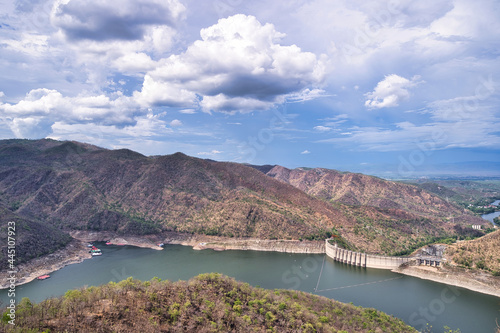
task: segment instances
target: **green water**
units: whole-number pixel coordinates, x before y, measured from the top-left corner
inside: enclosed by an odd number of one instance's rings
[[[17,287],[16,292],[17,301],[26,296],[37,302],[49,297],[62,295],[69,289],[120,281],[130,276],[142,280],[148,280],[155,276],[173,281],[185,280],[202,273],[211,272],[219,272],[243,281],[266,288],[289,288],[302,290],[335,299],[339,301],[367,307],[372,307],[401,318],[407,323],[419,329],[423,329],[425,322],[433,326],[432,331],[442,333],[445,325],[454,329],[460,328],[462,333],[492,333],[496,325],[495,320],[500,321],[500,298],[397,274],[384,270],[358,268],[334,262],[322,255],[290,254],[271,252],[243,251],[232,251],[216,252],[211,250],[195,251],[188,247],[168,244],[163,251],[123,246],[109,246],[98,244],[104,254],[77,264],[71,265],[51,274],[51,278],[43,281],[36,281]],[[0,290],[0,299],[5,305],[8,300],[7,290]]]

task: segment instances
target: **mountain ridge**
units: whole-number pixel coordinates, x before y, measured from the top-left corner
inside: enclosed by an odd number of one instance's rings
[[[228,208],[242,197],[249,202],[244,218],[251,218],[252,212],[258,220],[258,210],[252,209],[252,202],[265,199],[267,205],[274,209],[285,208],[289,212],[295,211],[294,206],[301,207],[292,220],[296,220],[303,210],[315,208],[317,217],[308,220],[319,225],[319,219],[323,221],[326,217],[344,220],[335,210],[321,202],[317,201],[291,186],[271,181],[255,170],[239,164],[227,162],[216,162],[194,158],[180,153],[158,157],[152,159],[128,150],[94,150],[74,149],[69,156],[66,154],[67,142],[57,147],[46,147],[51,145],[40,145],[42,149],[32,153],[33,167],[23,159],[16,165],[9,165],[1,169],[0,182],[5,194],[19,199],[23,204],[17,209],[19,213],[28,216],[42,215],[62,222],[73,214],[72,222],[78,226],[87,214],[87,220],[95,224],[103,223],[102,218],[116,219],[128,215],[129,220],[153,217],[156,221],[168,218],[184,218],[189,212],[172,209],[165,216],[165,202],[176,201],[183,209],[190,207],[197,211],[204,209],[207,215],[213,214],[209,207],[212,203],[220,201]],[[52,155],[53,149],[59,149],[59,160]],[[134,210],[140,210],[143,216],[134,216]],[[181,231],[194,232],[199,230],[186,228]],[[263,230],[264,234],[257,233],[252,236],[269,236]],[[286,199],[284,204],[272,198]],[[100,205],[103,211],[97,212],[94,208]],[[319,228],[309,225],[311,230]],[[307,213],[310,219],[314,214]],[[230,214],[239,214],[233,210]],[[285,218],[278,218],[282,223]]]
[[[442,210],[449,210],[455,208],[452,204],[441,199],[420,188],[410,185],[382,179],[378,177],[366,175],[359,173],[340,172],[323,168],[316,168],[307,170],[300,168],[291,170],[281,166],[276,166],[265,174],[271,177],[292,185],[311,195],[326,200],[352,205],[374,206],[380,208],[405,208],[410,212],[414,211],[424,216],[433,215],[442,216]],[[415,203],[411,208],[408,204],[408,197],[421,199],[419,207]],[[425,211],[426,205],[436,209]]]
[[[403,185],[364,175],[335,172],[327,169],[292,171],[300,174],[305,182],[299,186],[285,182],[283,176],[277,177],[277,170],[286,173],[288,169],[278,166],[264,166],[261,170],[269,169],[267,175],[252,166],[229,162],[219,162],[191,157],[179,152],[169,155],[149,157],[127,149],[110,150],[78,142],[44,139],[40,140],[0,140],[0,204],[13,209],[14,214],[37,220],[66,232],[73,230],[110,231],[125,234],[153,234],[165,231],[233,237],[251,237],[265,239],[297,239],[322,240],[334,234],[346,245],[359,250],[389,254],[411,248],[420,242],[434,238],[461,234],[454,227],[464,228],[467,224],[484,222],[456,207],[443,203],[442,199],[411,185]],[[321,173],[332,179],[342,176],[351,181],[350,187],[304,187],[309,182],[311,186],[318,183]],[[389,196],[402,188],[415,192],[409,209],[401,206],[401,201]],[[414,209],[419,205],[425,205],[425,200],[442,205],[446,214],[454,216],[452,221],[442,214],[432,215],[436,210],[426,208]],[[375,187],[384,189],[377,200],[368,199],[361,189]]]

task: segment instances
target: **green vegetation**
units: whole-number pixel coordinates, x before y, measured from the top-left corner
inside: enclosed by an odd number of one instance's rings
[[[412,245],[408,248],[404,250],[397,252],[393,253],[394,256],[406,256],[411,254],[416,250],[427,245],[438,244],[451,244],[455,243],[458,237],[456,236],[447,236],[443,237],[429,237],[419,242]]]
[[[447,235],[443,236],[427,237],[422,239],[418,242],[411,244],[407,249],[397,252],[391,254],[397,256],[402,256],[409,255],[418,249],[422,247],[427,245],[438,244],[445,244],[450,245],[455,243],[459,240],[463,240],[467,241],[475,239],[481,237],[485,235],[485,233],[481,231],[468,228],[464,228],[458,225],[455,225],[454,230],[454,234]],[[486,231],[490,232],[493,231],[489,229]]]
[[[319,240],[323,241],[326,239],[334,236],[336,232],[336,230],[334,227],[332,232],[321,229],[316,233],[304,236],[303,238],[310,241],[315,240]]]
[[[356,219],[357,223],[352,230],[356,239],[348,238],[350,244],[355,244],[363,251],[374,253],[397,256],[408,255],[422,246],[438,243],[443,243],[450,244],[454,242],[458,239],[473,239],[484,235],[484,233],[461,225],[448,223],[447,229],[442,229],[430,219],[424,218],[404,219],[406,218],[395,219],[390,216],[385,215],[383,211],[374,212],[361,207],[351,207],[348,214]],[[368,244],[360,247],[360,243],[364,240],[368,240]],[[403,215],[400,217],[407,217]]]
[[[351,250],[356,250],[356,248],[350,244],[342,237],[340,232],[335,228],[332,229],[331,238],[328,242],[333,245],[336,244],[340,247],[344,249]]]
[[[151,219],[145,214],[141,214],[135,209],[130,207],[126,209],[122,207],[121,203],[114,203],[110,204],[105,204],[104,209],[122,216],[127,220],[126,224],[119,230],[120,233],[125,234],[130,234],[143,235],[155,233],[160,232],[162,229],[161,225],[157,222]],[[100,230],[101,226],[99,225],[93,225],[89,224],[89,229]]]
[[[11,332],[163,332],[321,332],[417,332],[400,320],[376,310],[340,303],[326,298],[291,290],[269,290],[253,287],[217,273],[199,275],[187,282],[179,281],[174,283],[156,278],[147,282],[141,282],[130,278],[120,282],[78,290],[70,290],[62,297],[46,300],[38,304],[34,304],[25,298],[18,305],[16,311],[16,325],[14,329],[3,320],[0,324],[0,330]]]
[[[478,215],[489,214],[500,210],[497,206],[492,206],[491,203],[496,200],[497,200],[498,197],[490,197],[486,198],[483,198],[477,201],[470,203],[462,203],[461,205],[474,213]]]
[[[15,201],[11,203],[9,209],[14,212],[20,208],[22,204],[20,201]]]

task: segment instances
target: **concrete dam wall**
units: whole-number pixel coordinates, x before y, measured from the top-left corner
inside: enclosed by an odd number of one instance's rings
[[[394,269],[398,267],[402,264],[408,262],[412,260],[411,258],[401,257],[392,257],[375,255],[350,251],[331,244],[326,239],[326,254],[334,260],[340,262],[356,266],[372,268],[385,269]]]

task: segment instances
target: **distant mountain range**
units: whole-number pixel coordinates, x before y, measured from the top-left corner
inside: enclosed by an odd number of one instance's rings
[[[347,170],[381,177],[387,179],[417,179],[421,178],[440,179],[451,179],[478,178],[482,179],[487,178],[491,178],[500,179],[500,162],[484,161],[474,161],[470,162],[443,163],[433,164],[424,164],[416,166],[403,162],[397,165],[391,164],[363,165],[358,165],[348,166],[341,168]]]
[[[167,231],[235,237],[253,237],[265,239],[323,239],[333,234],[348,247],[378,253],[392,253],[411,248],[424,241],[434,238],[463,233],[465,225],[486,223],[480,219],[437,196],[415,186],[385,180],[370,176],[323,169],[287,169],[280,166],[255,166],[199,159],[179,153],[165,156],[147,157],[127,149],[109,150],[83,143],[45,139],[41,140],[0,140],[0,208],[9,213],[1,219],[3,228],[8,220],[17,218],[29,221],[23,232],[39,238],[55,238],[56,242],[43,248],[49,252],[65,244],[64,232],[75,230],[111,231],[123,234],[149,234]],[[5,240],[1,239],[2,253],[6,255]],[[49,228],[42,232],[39,226]]]

